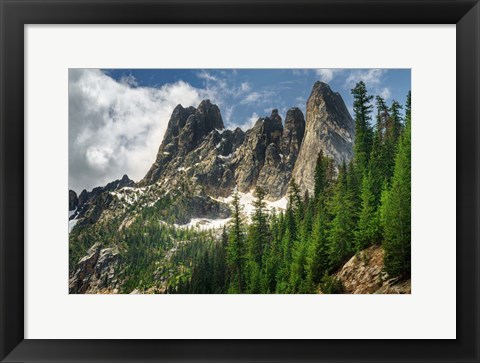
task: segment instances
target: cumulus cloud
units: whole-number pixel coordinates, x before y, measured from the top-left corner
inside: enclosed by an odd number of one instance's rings
[[[118,82],[99,70],[91,69],[70,69],[69,74],[69,187],[78,192],[85,188],[89,190],[96,186],[102,185],[119,178],[124,174],[137,181],[143,177],[154,160],[165,131],[170,116],[175,106],[180,103],[184,106],[197,106],[203,98],[211,98],[207,91],[195,88],[187,83],[181,81],[158,88],[140,87],[132,76],[124,77]]]
[[[353,88],[357,82],[362,81],[366,84],[367,88],[372,87],[377,87],[382,81],[383,77],[386,72],[386,69],[369,69],[365,70],[355,70],[351,71],[345,81],[345,88]]]
[[[385,100],[389,99],[391,96],[391,92],[389,88],[385,87],[378,91],[380,97],[381,97]]]
[[[316,69],[315,72],[319,79],[319,80],[327,83],[333,80],[334,76],[342,71],[341,69]]]

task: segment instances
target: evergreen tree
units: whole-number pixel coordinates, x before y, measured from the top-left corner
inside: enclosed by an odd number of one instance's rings
[[[323,150],[320,150],[317,159],[314,174],[314,200],[318,200],[323,193],[325,189],[326,180],[327,166],[327,158],[325,158],[323,154]]]
[[[405,127],[406,127],[410,124],[411,120],[411,91],[409,91],[407,95],[407,97],[405,107]]]
[[[345,162],[340,169],[337,181],[334,189],[334,193],[330,205],[330,211],[333,217],[329,227],[329,234],[328,238],[329,250],[329,258],[332,268],[338,268],[354,251],[353,245],[355,225],[355,218],[354,220],[355,208],[348,188],[347,177],[347,170]]]
[[[402,106],[395,100],[393,100],[389,110],[390,116],[388,119],[388,123],[386,133],[387,131],[387,139],[391,140],[392,143],[396,144],[398,140],[402,130],[402,118],[400,112]]]
[[[227,250],[227,260],[229,264],[231,272],[231,276],[235,278],[235,282],[231,287],[231,292],[243,293],[243,287],[244,260],[245,256],[245,244],[244,227],[240,202],[240,200],[237,192],[235,192],[233,197],[232,206],[232,215],[230,225],[229,238],[229,242]]]
[[[257,263],[261,263],[261,258],[269,239],[269,231],[267,219],[265,196],[263,188],[257,187],[255,191],[255,199],[252,204],[254,208],[254,212],[252,216],[251,230],[251,243],[249,246],[249,252],[253,258]]]
[[[395,161],[394,173],[392,179],[391,188],[386,188],[382,194],[381,219],[384,232],[384,238],[383,247],[385,252],[384,261],[385,271],[391,276],[401,276],[410,277],[411,260],[411,161],[410,118],[408,120],[405,131],[401,137]]]
[[[253,203],[254,208],[254,212],[252,216],[252,222],[249,228],[248,237],[248,293],[260,293],[262,277],[262,257],[267,250],[269,238],[269,232],[267,220],[265,197],[265,193],[263,189],[258,186],[255,191],[255,199]]]
[[[328,272],[329,265],[328,248],[328,219],[325,204],[321,199],[318,204],[318,207],[312,232],[311,241],[307,254],[306,262],[307,264],[306,268],[307,272],[307,285],[312,293],[315,291],[315,287],[320,283],[322,276]]]
[[[293,213],[295,219],[296,227],[300,226],[299,225],[299,221],[303,218],[303,205],[302,200],[300,194],[300,190],[293,177],[290,182],[289,189],[289,207]],[[298,228],[295,228],[295,232],[296,230]]]
[[[370,94],[369,96],[364,82],[360,81],[351,91],[354,99],[353,108],[354,114],[355,128],[354,159],[359,175],[362,176],[367,167],[373,140],[373,131],[370,124],[372,108],[371,102],[373,98]]]
[[[363,179],[361,193],[361,209],[358,223],[358,227],[355,233],[355,238],[356,250],[359,251],[364,249],[371,245],[379,242],[381,237],[381,231],[378,211],[376,207],[376,202],[373,189],[372,174],[370,173],[366,173]]]

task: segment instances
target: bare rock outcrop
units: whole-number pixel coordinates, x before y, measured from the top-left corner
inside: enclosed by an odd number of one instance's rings
[[[338,92],[333,92],[328,84],[321,82],[316,82],[313,87],[311,94],[307,102],[306,113],[306,128],[305,135],[298,156],[293,173],[293,176],[302,191],[307,190],[312,194],[314,187],[314,171],[317,157],[321,149],[325,155],[334,159],[337,165],[344,161],[348,163],[351,159],[353,154],[354,128],[354,122],[341,96]]]
[[[285,126],[283,130],[281,139],[279,143],[272,143],[268,145],[265,154],[265,160],[256,185],[262,188],[266,193],[267,199],[273,200],[277,200],[285,195],[287,190],[298,155],[305,131],[305,122],[303,114],[299,108],[292,108],[287,111],[285,122]]]
[[[357,294],[411,294],[411,280],[404,280],[400,281],[395,278],[390,278],[383,270],[384,265],[383,260],[384,256],[384,252],[381,246],[375,245],[359,252],[343,265],[341,269],[333,275],[341,281],[346,293]]]
[[[118,247],[102,248],[98,243],[91,246],[87,253],[77,264],[69,282],[69,293],[106,293],[110,292],[114,293],[118,292],[118,285],[117,276],[120,263],[120,252]]]

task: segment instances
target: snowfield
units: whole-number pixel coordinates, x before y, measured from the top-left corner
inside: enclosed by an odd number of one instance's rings
[[[222,219],[192,218],[189,223],[182,225],[174,224],[175,227],[180,228],[192,228],[200,230],[220,229],[230,221],[230,218]],[[255,198],[252,192],[246,193],[239,193],[238,194],[240,198],[240,203],[242,207],[242,211],[249,221],[255,209],[253,205]],[[278,212],[286,210],[288,202],[288,198],[284,197],[276,201],[265,201],[266,205],[268,211],[274,211]],[[211,198],[217,201],[228,204],[233,201],[233,195],[226,198]]]
[[[253,204],[255,197],[252,191],[248,193],[244,193],[238,192],[240,199],[240,204],[244,213],[249,217],[253,214],[254,210]],[[288,199],[284,197],[276,201],[265,201],[267,210],[271,211],[275,210],[277,212],[283,211],[287,209]],[[229,204],[233,201],[233,195],[226,198],[218,198],[213,200]]]
[[[137,204],[140,198],[149,192],[151,186],[147,187],[125,187],[119,190],[110,192],[111,195],[116,197],[121,202],[131,205]],[[173,225],[178,228],[192,228],[200,230],[220,229],[230,221],[230,218],[220,219],[196,218],[192,218],[189,223],[181,225],[175,224]],[[255,209],[253,204],[256,199],[252,190],[248,193],[238,192],[242,212],[246,218],[247,222],[251,222],[251,217]],[[270,212],[274,211],[279,212],[286,210],[288,202],[288,198],[284,197],[276,201],[265,201],[267,211]],[[141,207],[151,207],[162,198],[158,196],[149,196],[148,200]],[[216,201],[230,205],[233,200],[233,194],[225,198],[211,198]],[[78,219],[68,220],[69,234],[78,221]],[[69,218],[77,212],[75,211],[69,211]],[[179,171],[184,171],[184,168],[178,168]],[[223,158],[228,158],[232,156],[229,155]]]
[[[225,225],[230,221],[230,218],[222,219],[215,219],[197,218],[193,218],[189,223],[182,225],[174,224],[175,227],[180,228],[192,228],[200,230],[218,229],[223,227]]]

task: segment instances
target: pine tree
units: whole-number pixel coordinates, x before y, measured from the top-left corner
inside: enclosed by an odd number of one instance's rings
[[[327,161],[323,154],[323,150],[320,150],[318,155],[314,172],[314,200],[318,200],[323,193],[325,189],[326,180],[327,166]]]
[[[254,208],[254,212],[252,216],[251,231],[252,238],[252,242],[249,247],[249,251],[257,263],[261,263],[261,257],[264,252],[266,246],[268,242],[269,236],[269,231],[267,219],[265,196],[265,193],[263,189],[258,186],[255,191],[255,199],[252,204]]]
[[[410,136],[411,130],[410,115],[407,121],[406,128],[400,139],[397,155],[396,153],[394,172],[391,184],[391,188],[386,188],[382,194],[381,217],[384,233],[384,238],[383,247],[385,252],[384,261],[385,270],[391,277],[402,276],[406,277],[410,276],[411,260],[411,143]],[[408,102],[408,108],[410,108],[410,102]]]
[[[407,97],[405,105],[405,127],[406,127],[410,124],[411,120],[411,91],[409,91],[407,95]]]
[[[315,291],[315,287],[320,283],[322,276],[328,272],[329,265],[328,248],[328,218],[324,202],[321,199],[318,204],[318,207],[312,231],[311,240],[307,254],[306,262],[307,264],[306,268],[307,272],[307,285],[312,293]]]
[[[402,106],[395,100],[393,100],[389,110],[390,114],[390,118],[387,120],[389,121],[387,129],[387,138],[391,140],[392,142],[396,144],[399,138],[402,131],[402,118],[400,112]]]
[[[373,190],[373,185],[371,173],[366,173],[363,179],[361,193],[361,209],[358,222],[358,228],[355,232],[355,238],[356,250],[359,251],[364,249],[371,245],[379,242],[381,235],[379,216],[376,204],[375,196]]]
[[[289,189],[289,204],[292,211],[294,215],[296,225],[295,232],[299,226],[299,222],[303,217],[303,205],[302,200],[300,194],[300,190],[293,177],[290,182]]]
[[[229,233],[229,242],[227,250],[227,260],[229,264],[231,272],[231,276],[236,280],[231,288],[232,292],[243,293],[243,282],[244,264],[245,254],[244,227],[240,202],[240,200],[237,192],[235,192],[233,197],[232,206],[232,214]]]
[[[248,275],[248,293],[259,293],[261,288],[262,274],[262,258],[268,247],[269,233],[266,210],[265,193],[263,189],[258,186],[255,191],[255,199],[253,203],[254,208],[254,212],[252,216],[252,222],[248,231],[248,261],[247,265]]]
[[[354,99],[353,107],[354,113],[355,129],[354,158],[355,164],[359,175],[362,176],[367,167],[373,140],[373,132],[370,124],[372,108],[371,102],[373,98],[370,94],[369,96],[364,82],[360,81],[351,91]]]
[[[355,222],[354,218],[355,210],[351,195],[348,188],[347,177],[347,170],[345,162],[340,169],[337,181],[334,189],[334,193],[329,208],[333,218],[330,224],[328,240],[329,248],[329,258],[332,268],[336,268],[348,258],[354,251],[353,244],[354,238]]]

